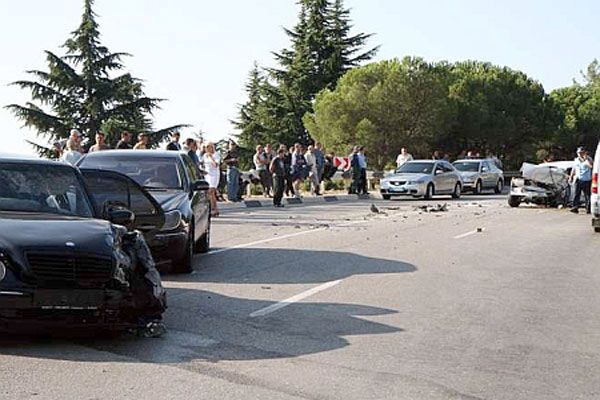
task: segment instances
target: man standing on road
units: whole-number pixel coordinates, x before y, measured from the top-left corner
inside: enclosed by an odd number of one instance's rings
[[[224,157],[223,161],[227,168],[227,190],[228,198],[230,202],[236,202],[240,201],[239,190],[239,154],[236,143],[232,140],[230,140],[228,150]]]
[[[117,142],[116,149],[125,149],[123,150],[131,149],[130,140],[131,142],[131,134],[127,131],[123,131],[121,134],[121,140],[119,140],[118,144]]]
[[[103,132],[98,132],[95,137],[96,144],[90,147],[89,152],[94,152],[98,151],[109,150],[110,146],[107,145],[105,141],[105,136]]]
[[[318,196],[320,195],[319,187],[320,185],[318,174],[318,168],[313,146],[309,145],[306,152],[305,156],[308,169],[310,184],[311,182],[311,191],[313,195]]]
[[[172,133],[172,140],[167,144],[166,149],[166,150],[173,151],[181,151],[182,149],[180,142],[179,144],[180,137],[180,133],[176,131]]]
[[[575,180],[575,194],[572,207],[571,212],[575,213],[579,213],[580,198],[582,190],[585,198],[586,213],[590,214],[591,201],[591,186],[593,162],[592,158],[588,156],[587,152],[581,147],[577,149],[577,157],[575,160],[574,166],[572,170],[570,179],[571,181]]]
[[[285,187],[285,180],[287,173],[285,167],[285,163],[284,159],[287,152],[285,148],[280,147],[275,158],[271,162],[269,168],[273,178],[273,203],[275,207],[285,207],[281,202],[282,200]]]
[[[272,147],[270,143],[267,143],[264,148],[265,160],[266,158],[267,165],[266,163],[267,169],[266,167],[267,172],[266,176],[267,190],[268,195],[272,195],[273,184],[271,172],[270,173],[269,167],[271,163],[271,161],[275,158],[276,154],[274,154]]]
[[[263,190],[263,193],[265,197],[269,196],[267,176],[268,172],[267,170],[268,166],[268,162],[262,145],[257,145],[255,154],[253,157],[253,162],[256,170],[259,176]]]
[[[325,157],[322,146],[320,142],[316,142],[315,144],[313,154],[314,152],[317,168],[319,185],[323,180],[324,175]]]
[[[396,160],[397,168],[399,168],[407,162],[413,160],[413,156],[409,153],[408,152],[407,148],[402,148],[401,151]]]
[[[367,186],[367,162],[366,157],[364,151],[364,146],[360,146],[357,154],[360,170],[360,176],[359,193],[365,195],[369,194]]]
[[[359,146],[354,146],[352,150],[352,154],[349,155],[349,158],[351,170],[352,183],[348,194],[360,194],[360,164],[358,154],[359,150]]]

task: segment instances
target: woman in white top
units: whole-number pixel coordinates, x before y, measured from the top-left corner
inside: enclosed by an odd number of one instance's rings
[[[220,178],[220,157],[216,150],[215,145],[210,142],[206,144],[206,149],[202,159],[204,165],[204,169],[207,173],[205,178],[209,185],[208,195],[211,205],[211,215],[215,217],[219,216],[216,191],[218,187]]]

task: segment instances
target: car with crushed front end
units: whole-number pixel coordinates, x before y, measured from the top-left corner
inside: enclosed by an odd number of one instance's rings
[[[207,195],[208,185],[198,167],[185,152],[153,150],[111,150],[86,154],[77,164],[83,173],[89,168],[117,172],[128,176],[145,189],[160,205],[165,216],[165,223],[158,231],[149,233],[143,226],[139,228],[146,234],[146,239],[161,272],[177,272],[188,273],[193,270],[193,253],[207,253],[210,248],[210,233],[211,221],[210,205]],[[120,192],[118,188],[107,187],[94,184],[97,193],[104,191],[103,197],[112,196],[115,191]],[[127,198],[123,198],[122,202],[127,204]]]
[[[573,165],[573,161],[558,161],[538,165],[527,163],[523,163],[521,170],[521,177],[511,179],[510,191],[508,198],[508,203],[510,207],[518,207],[523,203],[527,204],[544,205],[548,207],[565,207],[569,204],[571,197],[571,185],[569,177]]]
[[[134,230],[141,225],[157,229],[165,222],[162,211],[149,194],[127,177],[114,173],[90,170],[84,177],[77,168],[60,162],[0,154],[0,331],[24,330],[38,333],[46,331],[55,332],[57,325],[71,329],[86,328],[117,330],[136,328],[159,319],[166,306],[166,295],[143,236]],[[137,215],[108,199],[100,205],[94,203],[92,189],[85,184],[87,179],[102,179],[106,185],[127,180],[129,194],[142,212]]]
[[[384,200],[388,200],[397,196],[411,196],[417,198],[421,197],[426,199],[430,199],[435,195],[440,195],[444,194],[449,195],[456,199],[460,198],[463,185],[459,172],[449,162],[442,160],[414,160],[404,164],[393,173],[383,178],[380,184],[380,192]]]
[[[462,178],[464,191],[472,191],[474,195],[479,195],[485,190],[492,190],[497,194],[501,194],[504,187],[504,180],[503,171],[490,159],[466,159],[454,161],[453,165],[459,172]]]

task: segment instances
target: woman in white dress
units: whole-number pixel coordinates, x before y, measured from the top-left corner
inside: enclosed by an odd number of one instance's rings
[[[211,205],[211,215],[215,217],[219,216],[216,191],[218,187],[220,178],[220,157],[216,150],[215,145],[210,142],[206,144],[206,150],[202,158],[204,169],[207,173],[205,178],[209,185],[209,189],[208,194]]]

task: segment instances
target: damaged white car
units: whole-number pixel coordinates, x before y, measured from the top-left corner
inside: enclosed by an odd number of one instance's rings
[[[571,186],[569,180],[569,175],[573,165],[573,161],[560,161],[558,162],[546,163],[538,165],[528,163],[524,163],[521,169],[522,177],[512,179],[508,203],[512,207],[518,207],[521,203],[543,205],[551,207],[567,206],[570,200],[571,194]]]

